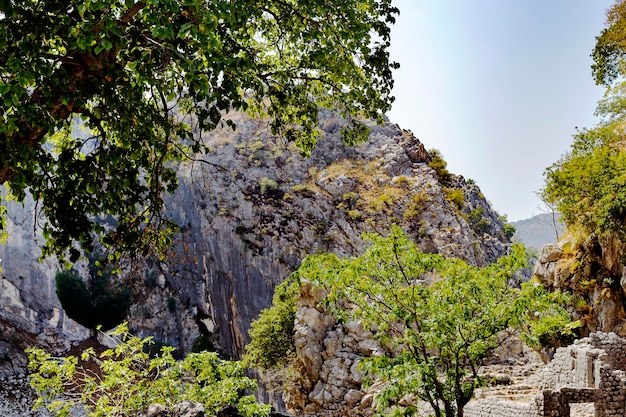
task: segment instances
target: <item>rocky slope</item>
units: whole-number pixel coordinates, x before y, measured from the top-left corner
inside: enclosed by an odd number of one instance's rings
[[[270,304],[274,286],[294,270],[306,253],[330,251],[346,255],[358,253],[361,249],[358,237],[364,231],[385,232],[391,223],[400,223],[424,250],[462,257],[472,263],[486,264],[506,252],[506,241],[499,218],[488,205],[476,185],[466,183],[462,177],[453,177],[447,192],[440,183],[436,173],[427,163],[429,157],[422,144],[410,134],[393,125],[373,126],[369,142],[353,148],[344,147],[337,136],[343,122],[331,113],[323,113],[320,124],[325,133],[311,158],[303,159],[290,147],[268,134],[265,121],[237,119],[238,129],[215,132],[208,138],[214,150],[204,163],[184,164],[180,166],[181,184],[168,209],[183,228],[169,262],[154,267],[165,289],[171,289],[182,311],[193,311],[196,319],[201,320],[223,351],[233,356],[240,354],[247,340],[247,329],[260,310]],[[455,190],[461,196],[455,205],[447,195]],[[136,322],[146,322],[135,315]]]
[[[614,332],[622,337],[626,335],[626,267],[623,262],[625,250],[620,240],[612,236],[599,237],[595,235],[571,234],[560,241],[558,245],[546,245],[542,251],[534,271],[536,275],[548,288],[565,290],[575,296],[575,314],[582,321],[581,336],[586,336],[595,331]]]
[[[395,125],[372,126],[369,142],[353,147],[345,147],[338,137],[344,122],[332,112],[320,112],[320,124],[323,134],[311,157],[303,159],[294,147],[269,133],[267,122],[233,115],[238,130],[220,129],[205,135],[212,152],[192,162],[179,163],[180,186],[176,193],[168,198],[168,213],[181,227],[167,261],[149,257],[130,260],[124,264],[123,280],[134,289],[135,299],[129,317],[131,328],[140,335],[152,334],[158,342],[179,346],[181,353],[190,351],[197,342],[208,340],[227,357],[239,357],[248,339],[247,329],[260,310],[270,305],[274,287],[293,271],[307,253],[332,251],[346,256],[361,252],[359,236],[364,231],[385,232],[393,222],[401,225],[424,251],[460,257],[476,265],[488,264],[506,252],[508,245],[499,216],[491,208],[476,185],[443,170],[435,171],[428,163],[431,157],[417,138]],[[88,336],[87,331],[65,316],[56,297],[53,277],[58,267],[53,260],[36,261],[39,255],[35,205],[29,202],[25,206],[10,204],[9,242],[0,248],[3,269],[0,278],[0,357],[16,358],[0,362],[5,375],[17,372],[6,363],[24,364],[18,350],[30,342],[62,349]]]

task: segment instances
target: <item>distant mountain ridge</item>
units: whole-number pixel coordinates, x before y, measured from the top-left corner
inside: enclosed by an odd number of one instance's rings
[[[517,229],[512,240],[518,241],[530,247],[540,250],[545,244],[552,243],[556,243],[566,230],[566,227],[562,221],[559,213],[544,213],[532,217],[528,219],[521,220],[510,223]]]

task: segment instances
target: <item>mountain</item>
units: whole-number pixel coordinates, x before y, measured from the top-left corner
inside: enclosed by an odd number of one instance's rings
[[[561,220],[560,214],[543,213],[532,217],[528,219],[521,220],[510,223],[515,227],[516,231],[513,238],[514,241],[518,241],[529,247],[539,250],[546,244],[551,243],[555,243],[564,233],[567,229]]]
[[[501,220],[475,184],[447,171],[438,154],[431,154],[413,134],[391,123],[380,126],[368,121],[371,132],[367,142],[349,148],[340,141],[340,131],[346,122],[331,111],[320,111],[319,122],[322,135],[310,158],[302,158],[295,146],[271,134],[267,121],[232,114],[238,129],[222,128],[203,135],[212,152],[177,164],[179,187],[167,200],[167,213],[180,227],[167,258],[135,254],[120,265],[119,283],[133,290],[134,298],[128,318],[131,330],[140,336],[152,335],[158,343],[174,345],[182,355],[206,340],[225,357],[238,358],[249,339],[247,331],[261,310],[270,306],[274,288],[296,269],[308,253],[333,252],[343,256],[358,255],[363,249],[359,236],[365,232],[386,233],[392,224],[399,224],[423,251],[458,257],[476,265],[487,265],[506,253],[509,245]],[[23,347],[34,343],[60,354],[87,337],[88,332],[65,315],[55,293],[54,275],[60,267],[53,258],[39,262],[41,237],[35,223],[41,220],[35,202],[27,201],[24,205],[9,203],[8,243],[0,248],[0,351],[0,373],[23,373]],[[78,265],[79,272],[86,273],[86,265]]]

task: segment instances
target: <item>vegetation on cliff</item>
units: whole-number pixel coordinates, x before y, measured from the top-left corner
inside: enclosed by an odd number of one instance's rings
[[[258,319],[253,321],[249,332],[251,341],[246,347],[246,353],[243,359],[246,364],[263,369],[269,369],[287,364],[295,353],[295,348],[293,339],[295,318],[299,293],[299,280],[294,277],[286,280],[277,287],[273,298],[272,307],[262,310]]]
[[[597,38],[593,55],[594,63],[592,67],[597,83],[607,86],[604,99],[600,101],[596,111],[601,120],[595,127],[582,129],[576,135],[568,153],[545,171],[546,185],[542,193],[544,199],[551,204],[561,213],[567,225],[585,234],[605,235],[612,234],[624,242],[626,238],[626,171],[626,138],[624,134],[624,123],[626,115],[626,88],[624,60],[626,53],[626,1],[618,0],[607,12],[607,26]]]
[[[132,291],[128,288],[122,288],[119,283],[114,282],[114,274],[105,259],[97,259],[97,255],[91,255],[88,260],[88,275],[84,280],[75,269],[58,271],[55,276],[56,292],[63,309],[68,316],[80,324],[88,328],[94,335],[98,327],[105,331],[110,330],[124,321],[128,313],[132,300]]]

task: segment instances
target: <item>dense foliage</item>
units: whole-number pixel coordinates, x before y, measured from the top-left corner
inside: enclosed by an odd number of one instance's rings
[[[575,136],[570,151],[557,162],[547,169],[545,173],[546,184],[541,196],[559,211],[568,226],[580,226],[585,233],[595,233],[599,235],[614,233],[625,239],[626,211],[626,154],[623,142],[624,141],[622,122],[610,122],[580,132]]]
[[[299,281],[293,276],[276,287],[271,307],[262,311],[257,320],[252,321],[249,333],[251,341],[246,347],[246,353],[244,357],[244,362],[251,366],[266,369],[286,364],[295,352],[293,337],[299,291]]]
[[[398,11],[389,0],[305,0],[245,0],[231,1],[175,0],[47,1],[30,0],[17,2],[0,0],[0,184],[8,184],[12,196],[21,202],[30,191],[48,222],[43,226],[47,244],[44,253],[69,254],[72,261],[80,257],[73,241],[90,250],[96,233],[105,244],[137,252],[163,249],[169,239],[159,231],[175,227],[169,220],[161,217],[162,194],[176,189],[176,174],[170,162],[204,150],[200,132],[230,123],[225,116],[231,108],[269,117],[272,131],[297,144],[304,155],[310,151],[318,137],[317,116],[319,106],[335,109],[348,120],[342,135],[348,144],[366,138],[367,128],[357,119],[362,116],[382,121],[391,104],[392,70],[397,65],[389,61],[390,27]]]
[[[611,234],[618,236],[623,242],[626,237],[626,138],[624,130],[624,123],[626,115],[626,89],[624,60],[626,49],[626,1],[619,0],[607,11],[607,26],[598,37],[593,56],[594,60],[593,71],[598,83],[607,85],[605,96],[598,105],[596,115],[602,119],[594,128],[580,130],[575,136],[569,152],[545,171],[546,186],[542,192],[543,199],[560,212],[570,229],[580,229],[583,233],[600,235]]]
[[[151,342],[149,338],[141,339],[129,335],[127,327],[123,324],[112,335],[117,339],[116,347],[97,355],[91,347],[84,351],[80,358],[72,356],[57,358],[40,349],[29,349],[29,365],[31,386],[38,392],[37,409],[44,406],[56,416],[66,416],[73,408],[83,405],[88,412],[88,417],[135,417],[150,405],[156,403],[171,407],[185,400],[203,403],[208,415],[213,415],[225,405],[235,405],[243,416],[269,416],[270,407],[257,404],[253,397],[241,393],[256,389],[255,382],[244,376],[244,367],[238,362],[220,360],[215,352],[192,353],[179,362],[172,357],[173,348],[163,347],[160,354],[151,358],[144,347]]]
[[[342,320],[361,320],[365,326],[375,329],[375,337],[384,345],[397,352],[394,356],[368,358],[362,361],[363,368],[371,375],[388,382],[377,398],[378,411],[395,415],[412,415],[416,406],[397,407],[401,399],[409,395],[428,402],[437,416],[459,416],[481,381],[478,372],[479,365],[502,341],[502,332],[513,327],[521,329],[525,340],[534,344],[570,333],[575,325],[562,306],[569,299],[562,293],[546,293],[541,285],[533,283],[523,284],[520,290],[509,286],[509,281],[518,270],[525,266],[526,256],[521,246],[514,246],[512,254],[485,268],[474,267],[458,259],[446,259],[441,256],[424,253],[396,226],[387,237],[373,234],[365,236],[370,245],[362,256],[351,258],[340,258],[332,253],[307,257],[297,272],[302,282],[310,282],[325,289],[328,293],[325,306]]]
[[[592,69],[597,84],[609,85],[624,74],[624,59],[626,56],[626,0],[617,0],[615,4],[608,9],[607,14],[607,26],[596,39],[596,44],[592,55],[594,62]]]
[[[132,292],[127,288],[118,288],[112,283],[108,274],[94,274],[84,281],[75,270],[58,271],[55,278],[57,296],[67,316],[93,331],[100,325],[104,331],[111,329],[126,319],[132,299]]]

